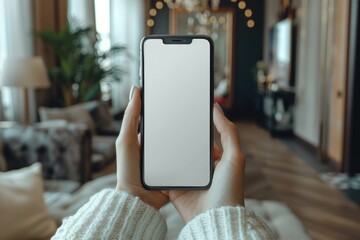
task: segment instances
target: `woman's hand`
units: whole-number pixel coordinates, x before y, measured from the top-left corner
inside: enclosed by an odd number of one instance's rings
[[[212,185],[210,189],[197,191],[196,190],[188,191],[177,190],[163,191],[147,190],[142,186],[140,174],[140,144],[137,134],[138,122],[141,108],[140,89],[135,86],[130,93],[131,98],[125,112],[120,133],[116,141],[117,171],[117,189],[131,194],[137,196],[145,202],[157,209],[161,208],[170,198],[174,205],[185,220],[189,221],[197,215],[207,210],[223,206],[244,204],[243,189],[243,182],[245,159],[240,147],[236,126],[228,120],[218,108],[214,107],[214,124],[221,136],[221,140],[223,151],[221,158],[216,164]],[[219,151],[215,146],[215,155],[218,155]]]
[[[157,209],[161,208],[168,200],[168,197],[159,191],[149,190],[144,189],[141,182],[140,171],[140,145],[137,132],[138,128],[138,122],[140,115],[141,106],[140,89],[136,87],[132,87],[130,94],[130,99],[125,112],[120,133],[116,141],[117,174],[117,189],[131,194],[138,197],[145,202]]]
[[[214,124],[221,136],[221,141],[223,152],[220,160],[216,164],[211,187],[207,190],[191,190],[187,191],[181,190],[162,191],[168,195],[171,201],[182,216],[185,221],[188,222],[196,216],[208,210],[224,206],[239,205],[244,205],[243,180],[244,176],[245,160],[244,155],[240,147],[240,142],[236,126],[226,118],[222,112],[216,107],[214,107]]]

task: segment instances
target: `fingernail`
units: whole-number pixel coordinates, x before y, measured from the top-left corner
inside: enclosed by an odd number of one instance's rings
[[[129,95],[129,101],[131,101],[132,100],[135,88],[135,87],[136,86],[132,85]]]
[[[217,103],[215,103],[215,105],[220,112],[222,112],[223,115],[224,113],[224,112],[220,105]]]

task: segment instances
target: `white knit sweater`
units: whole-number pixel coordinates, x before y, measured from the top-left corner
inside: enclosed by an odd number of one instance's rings
[[[167,229],[165,221],[159,211],[153,208],[139,199],[127,193],[109,189],[105,189],[91,197],[88,203],[78,210],[74,216],[66,218],[52,239],[159,239],[164,239]],[[235,207],[228,206],[210,210],[197,216],[184,227],[178,237],[180,239],[273,239],[271,232],[267,226],[252,212],[242,207],[237,206]]]

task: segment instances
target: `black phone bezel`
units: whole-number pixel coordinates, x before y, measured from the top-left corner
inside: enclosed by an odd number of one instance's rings
[[[140,48],[140,70],[141,74],[140,78],[141,84],[141,103],[142,101],[140,124],[141,145],[140,150],[140,160],[141,182],[144,188],[151,190],[169,190],[173,189],[192,190],[209,189],[212,183],[214,166],[213,145],[213,115],[214,93],[214,44],[211,38],[207,36],[203,35],[149,35],[144,37],[141,41]],[[162,39],[165,44],[190,44],[193,39],[204,39],[208,41],[210,46],[210,97],[209,101],[210,107],[210,125],[210,141],[209,145],[210,157],[209,163],[210,175],[209,183],[204,186],[150,186],[145,183],[144,176],[144,121],[145,116],[144,115],[145,102],[144,101],[144,94],[146,82],[144,79],[144,54],[143,47],[145,42],[151,39]]]

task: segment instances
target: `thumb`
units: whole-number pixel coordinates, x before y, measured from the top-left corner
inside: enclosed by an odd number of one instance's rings
[[[141,103],[140,90],[137,86],[132,86],[130,93],[129,100],[129,102],[125,111],[119,136],[119,140],[126,141],[136,141],[137,143],[137,137],[138,123],[140,115],[141,107]]]

